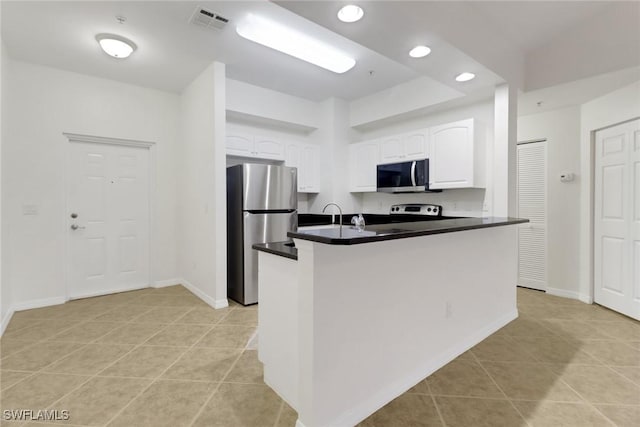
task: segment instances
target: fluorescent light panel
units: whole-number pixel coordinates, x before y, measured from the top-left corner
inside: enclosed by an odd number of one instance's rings
[[[251,14],[236,26],[236,31],[241,37],[313,64],[339,74],[346,72],[355,66],[356,61],[337,50],[308,36],[256,15]]]

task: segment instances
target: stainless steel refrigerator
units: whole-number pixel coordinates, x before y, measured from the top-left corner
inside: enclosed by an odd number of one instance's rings
[[[254,304],[258,302],[258,255],[251,245],[259,243],[290,240],[286,232],[297,229],[297,168],[263,164],[241,164],[227,168],[227,296],[244,305]]]

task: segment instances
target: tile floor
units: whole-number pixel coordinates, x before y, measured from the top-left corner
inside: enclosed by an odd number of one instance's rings
[[[297,414],[262,382],[262,369],[255,350],[247,345],[257,325],[257,307],[236,306],[214,311],[181,286],[149,289],[75,301],[62,305],[16,313],[0,343],[1,409],[46,409],[69,410],[70,419],[63,424],[82,426],[225,426],[294,426]],[[518,293],[519,318],[420,383],[364,421],[361,426],[464,426],[515,426],[640,426],[640,323],[603,308],[519,288]],[[48,426],[55,424],[1,421],[1,426]]]

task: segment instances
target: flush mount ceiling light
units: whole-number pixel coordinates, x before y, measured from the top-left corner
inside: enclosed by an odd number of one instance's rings
[[[419,45],[410,50],[409,55],[414,58],[421,58],[426,56],[430,54],[432,50],[428,47],[423,45]]]
[[[456,76],[455,80],[459,82],[464,82],[469,81],[475,78],[476,77],[474,73],[466,72],[464,72]]]
[[[347,23],[351,23],[355,22],[359,20],[364,16],[364,12],[362,8],[356,5],[346,5],[339,10],[337,14],[338,19],[343,22]]]
[[[97,34],[96,39],[105,53],[115,58],[122,59],[127,58],[136,49],[136,45],[131,41],[123,37],[112,34]]]
[[[354,67],[356,61],[330,46],[316,40],[308,36],[256,15],[250,14],[246,19],[240,22],[236,28],[236,32],[241,36],[246,39],[305,61],[339,74],[343,73]]]

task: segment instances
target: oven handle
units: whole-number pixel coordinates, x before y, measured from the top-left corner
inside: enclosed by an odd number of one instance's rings
[[[412,186],[415,187],[416,185],[416,161],[413,161],[411,167],[411,176]]]

